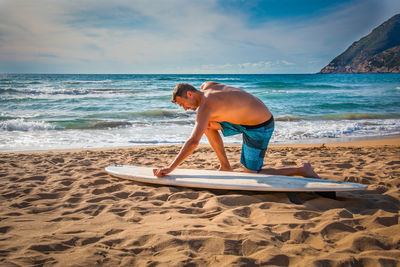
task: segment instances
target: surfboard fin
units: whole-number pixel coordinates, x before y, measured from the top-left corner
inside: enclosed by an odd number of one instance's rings
[[[336,196],[336,192],[314,192],[317,194],[323,197],[336,200],[337,199]]]
[[[290,201],[294,204],[301,205],[302,203],[297,197],[296,193],[294,192],[287,192],[287,195]]]
[[[294,192],[288,192],[286,193],[291,203],[299,205],[304,204],[297,198],[297,194]],[[337,200],[336,196],[336,192],[313,192],[316,194],[322,197],[332,199]]]

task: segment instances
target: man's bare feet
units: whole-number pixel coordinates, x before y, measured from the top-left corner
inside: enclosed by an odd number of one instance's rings
[[[233,172],[233,169],[229,166],[227,167],[223,166],[225,167],[221,166],[218,171],[224,171]]]
[[[308,162],[303,162],[302,171],[303,172],[302,176],[312,178],[320,178],[318,174],[314,171],[310,163]]]

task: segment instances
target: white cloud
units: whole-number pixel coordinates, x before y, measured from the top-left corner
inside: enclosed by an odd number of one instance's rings
[[[271,20],[250,29],[241,16],[216,12],[215,0],[191,1],[172,0],[168,1],[147,1],[143,0],[127,1],[70,1],[62,0],[58,1],[42,0],[33,1],[11,0],[0,0],[0,62],[16,62],[22,67],[26,65],[25,71],[37,71],[28,68],[36,67],[38,72],[100,72],[117,73],[243,73],[316,72],[349,45],[400,9],[400,4],[393,0],[357,0],[333,10],[327,10],[324,14],[317,17],[303,18],[299,21],[283,20]],[[0,64],[0,71],[7,71],[7,66]]]
[[[276,70],[281,70],[287,66],[285,65],[296,65],[293,63],[291,63],[285,60],[280,60],[272,61],[267,60],[263,61],[239,63],[232,64],[234,63],[223,64],[217,65],[219,64],[213,64],[201,65],[199,68],[195,69],[194,73],[233,73],[244,74],[255,73],[253,74],[262,73],[272,73]]]
[[[282,60],[281,63],[285,65],[295,65],[295,63],[286,61],[287,60]]]

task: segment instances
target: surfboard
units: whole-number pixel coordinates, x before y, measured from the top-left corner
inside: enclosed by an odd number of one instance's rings
[[[334,181],[311,178],[306,178],[287,176],[258,174],[239,172],[230,172],[206,170],[186,169],[176,169],[169,174],[161,178],[154,176],[153,169],[154,168],[124,165],[106,166],[105,171],[112,176],[132,180],[143,183],[194,188],[232,190],[257,191],[286,192],[328,192],[366,190],[367,186],[362,184]]]

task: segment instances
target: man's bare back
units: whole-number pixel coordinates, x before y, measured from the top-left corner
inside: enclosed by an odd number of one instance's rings
[[[241,89],[214,82],[204,82],[201,88],[204,93],[204,96],[198,110],[201,110],[203,105],[212,111],[209,119],[210,123],[226,121],[236,124],[247,125],[256,125],[265,122],[271,118],[271,113],[261,100]]]

